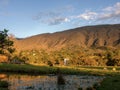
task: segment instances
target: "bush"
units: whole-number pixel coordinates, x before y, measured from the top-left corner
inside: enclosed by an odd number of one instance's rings
[[[50,66],[54,66],[53,65],[51,61],[49,61],[46,63]]]
[[[8,88],[9,84],[7,81],[0,81],[0,88]]]

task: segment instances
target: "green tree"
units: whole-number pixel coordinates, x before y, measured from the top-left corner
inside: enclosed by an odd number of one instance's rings
[[[109,60],[106,62],[107,67],[108,66],[114,66],[116,64],[116,60],[112,57],[114,57],[114,53],[111,51],[110,50],[107,54],[106,58]]]
[[[13,41],[10,40],[8,34],[8,30],[4,29],[3,31],[0,31],[0,54],[7,55],[9,55],[15,51],[15,49],[13,47],[13,43],[14,45]]]

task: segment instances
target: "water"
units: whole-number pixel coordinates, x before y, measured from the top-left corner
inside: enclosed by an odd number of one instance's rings
[[[50,76],[44,75],[38,76],[22,75],[16,74],[18,75],[14,74],[9,74],[11,75],[5,75],[5,77],[1,80],[6,80],[10,83],[9,90],[78,90],[79,87],[80,89],[80,87],[84,89],[88,87],[92,87],[94,85],[92,84],[99,83],[104,79],[104,77],[98,76],[89,76],[85,75],[87,76],[73,75],[67,75],[63,76],[65,80],[65,85],[57,85],[57,76]]]

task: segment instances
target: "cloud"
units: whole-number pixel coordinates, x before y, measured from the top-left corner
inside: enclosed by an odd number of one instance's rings
[[[33,17],[33,20],[35,20],[45,24],[52,25],[56,25],[68,22],[70,22],[70,20],[69,16],[65,15],[67,14],[72,11],[73,11],[74,8],[71,6],[65,6],[67,7],[60,8],[56,10],[47,12],[48,11],[44,12],[41,12],[37,14],[37,15]]]
[[[114,22],[117,23],[115,22],[120,22],[120,2],[117,2],[117,3],[111,6],[106,7],[98,11],[86,10],[82,13],[75,14],[75,12],[74,14],[75,8],[72,6],[68,6],[61,8],[51,11],[41,12],[39,13],[35,16],[32,18],[35,20],[48,25],[56,25],[64,23],[66,23],[70,22],[71,24],[74,23],[82,22],[87,24],[98,23],[111,23],[111,20],[114,24]]]
[[[110,11],[114,8],[113,7],[109,7],[111,6],[104,8],[103,11]]]
[[[55,12],[52,11],[48,12],[41,12],[32,18],[35,20],[47,19],[45,18],[49,19],[47,18],[52,18],[60,16],[62,14],[59,12]]]
[[[72,19],[76,19],[83,20],[87,22],[89,23],[87,24],[95,22],[97,23],[98,22],[104,23],[102,22],[110,23],[110,21],[115,22],[120,22],[120,2],[117,2],[115,5],[106,7],[102,9],[102,10],[98,12],[90,11],[86,10],[84,13],[80,14],[77,16],[77,15],[72,17]]]
[[[70,19],[64,16],[59,12],[46,12],[44,13],[42,12],[37,15],[38,16],[33,17],[33,19],[41,22],[42,23],[50,25],[55,25],[67,22],[71,21],[69,20]]]
[[[120,19],[120,2],[117,2],[115,5],[104,8],[102,13],[99,14],[98,19],[99,20],[112,19],[116,20],[114,19]]]
[[[104,8],[103,11],[113,11],[120,10],[120,2],[117,2],[115,5]]]
[[[93,20],[97,15],[97,13],[96,12],[86,11],[85,13],[81,14],[78,16],[75,17],[78,18],[86,20]]]
[[[69,22],[69,19],[68,18],[60,17],[56,17],[54,18],[50,18],[46,20],[43,20],[42,22],[47,24],[50,25],[54,25],[61,24],[67,22]]]

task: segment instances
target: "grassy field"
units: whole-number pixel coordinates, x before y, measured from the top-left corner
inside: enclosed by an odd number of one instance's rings
[[[13,64],[0,64],[0,71],[1,73],[4,72],[16,73],[25,74],[42,75],[40,74],[55,74],[57,73],[57,69],[59,68],[61,72],[61,73],[66,74],[76,74],[85,75],[83,74],[92,75],[116,75],[120,74],[120,67],[116,67],[116,71],[113,71],[112,68],[114,67],[108,67],[108,69],[106,70],[103,69],[103,67],[84,67],[80,66],[82,67],[70,66],[60,66],[62,67],[58,66],[53,67],[47,66],[36,66],[27,64],[23,65]]]
[[[114,76],[110,76],[106,78],[105,79],[101,84],[101,86],[96,90],[120,90],[120,76],[118,75]]]
[[[70,75],[68,74],[73,75],[73,74],[80,75],[99,75],[106,76],[105,80],[101,83],[101,86],[96,90],[119,90],[120,88],[120,67],[106,67],[106,69],[103,68],[105,67],[95,67],[81,66],[77,67],[79,66],[56,66],[52,67],[48,66],[36,66],[27,64],[27,65],[10,64],[9,64],[0,64],[0,73],[9,73],[7,72],[11,73],[26,74],[34,75],[51,74],[55,74],[57,73],[57,69],[59,68],[61,72],[61,73],[65,75],[65,74]],[[113,68],[116,68],[116,70],[113,70]],[[1,88],[0,90],[2,90]]]
[[[41,74],[48,74],[55,73],[56,72],[56,68],[52,67],[44,66],[36,66],[27,64],[23,65],[13,64],[0,64],[0,72],[6,72],[4,73],[8,72],[12,73],[16,73],[20,74],[18,73],[23,74],[31,74],[35,75],[38,74],[36,75]]]

